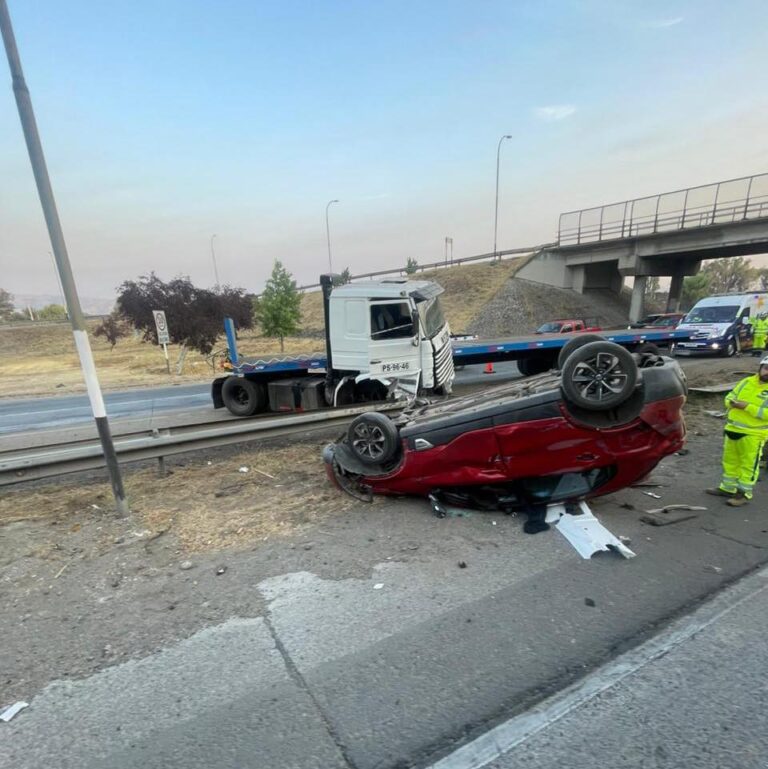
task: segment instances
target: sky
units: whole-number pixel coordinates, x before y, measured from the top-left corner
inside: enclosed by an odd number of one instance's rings
[[[111,297],[119,283],[153,270],[165,279],[184,274],[202,286],[213,286],[212,236],[221,282],[259,292],[277,258],[303,283],[313,283],[328,266],[325,213],[328,204],[333,268],[360,272],[443,258],[445,236],[453,237],[455,257],[492,251],[497,142],[504,134],[500,163],[499,249],[524,247],[554,240],[560,212],[768,171],[767,4],[762,0],[453,0],[429,1],[165,0],[106,3],[93,0],[8,0],[78,287],[83,296]],[[47,236],[3,56],[0,65],[0,286],[14,293],[58,293]]]

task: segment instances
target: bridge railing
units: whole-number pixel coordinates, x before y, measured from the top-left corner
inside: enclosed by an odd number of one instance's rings
[[[768,173],[764,173],[627,201],[565,213],[560,216],[557,245],[565,246],[621,239],[768,217]]]

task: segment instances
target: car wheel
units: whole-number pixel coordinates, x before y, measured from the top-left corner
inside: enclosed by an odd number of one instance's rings
[[[399,445],[399,439],[397,427],[387,416],[377,412],[370,412],[361,415],[354,419],[347,430],[347,439],[349,446],[356,458],[365,465],[377,465],[385,463],[394,458]]]
[[[605,341],[601,335],[586,333],[574,338],[569,339],[561,349],[558,356],[557,365],[558,369],[562,370],[568,357],[576,350],[587,344],[599,341]]]
[[[634,358],[625,348],[611,342],[597,341],[582,346],[570,355],[562,368],[561,387],[566,398],[575,405],[590,411],[601,411],[615,408],[628,400],[635,390],[638,379],[638,368]]]
[[[722,352],[723,357],[733,357],[736,352],[736,344],[733,338],[728,340],[726,345]]]
[[[222,399],[226,408],[235,416],[250,416],[266,409],[268,402],[268,396],[266,387],[263,383],[240,377],[231,376],[224,380],[222,388]]]

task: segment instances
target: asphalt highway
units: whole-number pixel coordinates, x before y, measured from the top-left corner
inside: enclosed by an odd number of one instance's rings
[[[112,418],[149,416],[184,410],[212,410],[209,382],[194,384],[125,390],[104,393],[108,416]],[[30,430],[67,426],[90,421],[92,418],[87,395],[76,395],[30,399],[0,398],[0,434]],[[469,366],[457,371],[456,385],[465,386],[486,382],[492,384],[519,377],[515,363],[494,363],[494,375],[485,374],[482,365]]]

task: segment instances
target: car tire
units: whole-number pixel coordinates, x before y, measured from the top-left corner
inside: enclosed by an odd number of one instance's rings
[[[231,376],[224,380],[221,393],[223,402],[228,411],[236,416],[249,416],[265,410],[268,405],[268,396],[265,384],[241,377]]]
[[[721,353],[722,357],[733,357],[737,351],[737,347],[734,339],[732,338],[727,341],[727,343]]]
[[[639,376],[637,364],[631,353],[619,345],[605,341],[596,341],[582,346],[571,354],[563,366],[561,378],[561,389],[567,400],[577,406],[590,411],[604,411],[618,407],[630,398],[635,391]]]
[[[352,422],[347,431],[347,442],[354,456],[362,463],[370,466],[383,464],[394,458],[399,446],[399,437],[397,428],[390,418],[383,414],[376,412],[369,412],[356,417]]]
[[[568,358],[574,351],[587,344],[599,341],[605,341],[604,337],[596,334],[588,333],[584,333],[579,336],[569,339],[561,349],[558,356],[557,363],[557,368],[562,370]]]

